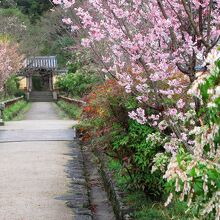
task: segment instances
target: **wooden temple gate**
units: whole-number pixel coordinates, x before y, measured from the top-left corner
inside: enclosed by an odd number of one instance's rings
[[[26,58],[23,69],[20,71],[19,76],[21,77],[21,81],[22,87],[26,93],[26,96],[27,100],[34,101],[46,101],[50,100],[51,101],[55,99],[56,99],[57,95],[55,91],[54,90],[54,85],[56,77],[56,76],[61,72],[57,70],[57,60],[56,56],[38,56],[34,57]]]
[[[53,80],[56,74],[57,68],[57,61],[56,56],[39,56],[37,57],[32,57],[25,60],[25,64],[23,74],[26,78],[26,89],[28,92],[35,91],[53,91],[54,86],[53,85]]]

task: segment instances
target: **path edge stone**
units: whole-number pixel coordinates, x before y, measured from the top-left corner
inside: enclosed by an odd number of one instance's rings
[[[111,203],[117,220],[131,220],[133,219],[130,215],[132,211],[130,207],[129,207],[124,203],[122,194],[123,194],[117,186],[112,176],[110,171],[108,169],[105,161],[106,155],[105,155],[96,148],[93,148],[92,152],[94,157],[95,157],[98,162],[96,164],[100,173],[105,189],[108,195],[108,197]],[[84,144],[84,143],[80,141],[81,148],[81,150]],[[82,153],[83,155],[83,151],[82,149]]]
[[[131,213],[131,209],[124,203],[123,198],[123,193],[116,185],[116,183],[113,178],[110,171],[108,169],[105,161],[106,155],[105,155],[96,148],[95,147],[94,152],[95,156],[97,157],[100,163],[99,170],[103,180],[105,188],[107,192],[109,198],[113,206],[113,209],[118,220],[132,220],[132,219],[130,215]]]
[[[71,163],[68,165],[69,169],[67,169],[68,176],[71,180],[71,188],[70,197],[68,198],[63,197],[68,207],[72,209],[74,214],[74,220],[93,220],[94,218],[93,214],[91,210],[91,204],[89,188],[87,181],[85,166],[84,161],[84,157],[81,145],[78,139],[76,139],[70,143],[70,147],[72,148],[72,152],[71,154],[72,160],[68,162]]]

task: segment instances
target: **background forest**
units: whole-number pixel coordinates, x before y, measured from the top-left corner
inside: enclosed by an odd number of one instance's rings
[[[74,44],[74,40],[70,36],[65,26],[62,21],[62,15],[60,11],[55,9],[55,7],[52,2],[43,0],[4,0],[0,2],[0,39],[2,54],[6,45],[11,51],[6,59],[2,56],[1,60],[5,65],[2,64],[0,84],[1,90],[4,86],[4,90],[1,94],[1,99],[4,99],[23,94],[19,89],[19,84],[17,83],[17,79],[14,75],[18,70],[26,57],[35,56],[43,56],[56,55],[58,60],[59,69],[66,69],[67,61],[71,61],[73,59],[72,53],[69,49],[69,46]],[[5,71],[8,65],[10,65],[10,71]],[[11,74],[11,78],[7,78],[10,76]]]
[[[0,2],[0,35],[6,35],[14,41],[19,43],[21,53],[26,54],[26,56],[41,55],[52,55],[56,54],[58,58],[59,64],[62,68],[66,63],[70,58],[70,54],[66,47],[73,44],[73,40],[69,36],[62,22],[62,15],[58,10],[54,10],[53,5],[50,1],[40,0],[4,0]]]

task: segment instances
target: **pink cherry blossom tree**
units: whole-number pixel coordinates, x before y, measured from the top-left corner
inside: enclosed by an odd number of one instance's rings
[[[217,161],[213,162],[213,158],[207,155],[204,149],[199,148],[203,139],[199,138],[205,125],[204,118],[197,115],[204,103],[200,98],[198,86],[203,73],[195,74],[201,66],[208,69],[211,61],[204,62],[208,55],[218,43],[220,39],[220,0],[107,0],[88,0],[83,3],[67,0],[54,0],[54,4],[61,4],[66,11],[73,11],[72,15],[63,19],[67,25],[74,26],[72,30],[82,37],[81,44],[90,50],[99,61],[105,74],[110,75],[117,79],[120,85],[124,87],[127,93],[135,95],[140,104],[139,108],[129,113],[130,117],[142,124],[148,123],[158,128],[162,132],[169,127],[172,131],[169,140],[164,147],[172,156],[165,178],[172,179],[175,175],[181,177],[177,180],[186,184],[181,195],[183,200],[185,195],[194,196],[191,191],[194,186],[189,187],[187,183],[188,179],[188,169],[182,171],[176,159],[180,146],[191,155],[192,164],[201,159],[206,164],[215,163],[215,168],[220,166]],[[145,109],[150,108],[154,110],[154,114],[146,116]],[[176,181],[176,192],[180,191],[180,184]],[[216,208],[216,220],[220,215]],[[171,199],[173,194],[169,195],[168,203]],[[216,124],[215,131],[220,127]],[[214,134],[211,140],[214,144]],[[204,185],[204,191],[208,191]],[[220,203],[215,203],[216,207]]]
[[[15,74],[19,69],[21,66],[22,61],[23,57],[20,54],[18,50],[18,45],[10,43],[7,39],[2,39],[0,42],[0,91],[2,91],[4,87],[4,84],[5,82],[11,74]]]
[[[79,3],[74,7],[75,1],[54,1],[55,4],[63,4],[65,9],[74,11],[80,20],[74,19],[74,23],[70,18],[64,18],[64,22],[69,25],[78,22],[74,26],[73,31],[77,31],[83,36],[82,45],[90,49],[99,60],[103,67],[103,71],[117,78],[120,84],[125,87],[127,92],[136,94],[138,101],[144,106],[149,106],[157,111],[157,121],[152,117],[147,118],[144,114],[139,115],[139,111],[130,113],[130,116],[143,122],[148,121],[157,126],[159,118],[166,119],[177,137],[181,139],[183,131],[177,126],[174,126],[173,116],[183,109],[185,104],[181,96],[185,92],[187,87],[196,79],[196,67],[202,64],[209,51],[217,44],[220,35],[219,24],[220,20],[219,11],[220,1],[200,0],[187,1],[183,0],[169,1],[171,0],[144,1],[138,0],[128,1],[112,0],[108,1],[102,0],[87,1],[80,7]],[[179,98],[178,104],[166,104],[175,96]],[[182,140],[186,148],[192,152],[192,150],[186,140]]]

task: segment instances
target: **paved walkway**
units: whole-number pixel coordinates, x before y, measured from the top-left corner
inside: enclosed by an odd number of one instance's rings
[[[0,220],[70,220],[75,219],[71,208],[68,208],[63,200],[58,198],[68,194],[70,190],[70,179],[67,175],[67,165],[72,159],[70,144],[74,137],[74,130],[70,128],[74,125],[74,121],[68,120],[59,120],[58,115],[52,103],[33,103],[32,107],[27,114],[24,121],[19,121],[7,122],[5,126],[0,128],[0,216]]]

